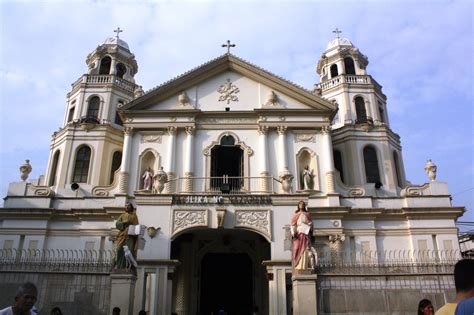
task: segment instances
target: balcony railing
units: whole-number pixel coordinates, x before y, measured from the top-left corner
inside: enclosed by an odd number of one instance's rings
[[[350,84],[359,84],[366,85],[373,84],[381,90],[381,86],[374,80],[373,80],[371,76],[365,75],[340,75],[336,77],[329,80],[325,82],[320,83],[319,85],[322,91],[325,91],[331,88],[345,83]]]
[[[98,84],[102,85],[105,84],[111,84],[117,86],[126,90],[130,92],[134,92],[136,86],[137,85],[124,79],[113,75],[93,75],[85,74],[74,83],[73,84],[73,89],[79,84],[83,83],[84,84],[93,84],[91,85]]]
[[[214,195],[227,194],[269,194],[274,193],[278,190],[277,187],[278,181],[271,176],[261,177],[241,177],[224,176],[220,177],[182,177],[170,180],[167,184],[167,192],[173,193],[194,194],[210,194]]]

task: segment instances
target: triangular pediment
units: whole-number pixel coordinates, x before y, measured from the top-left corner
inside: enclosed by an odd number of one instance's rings
[[[227,107],[233,111],[250,111],[255,109],[270,110],[310,110],[324,113],[330,117],[336,110],[336,105],[291,82],[286,80],[230,54],[226,54],[200,66],[156,87],[140,97],[135,99],[121,108],[122,112],[151,111],[190,111],[197,110],[206,112],[223,110]]]

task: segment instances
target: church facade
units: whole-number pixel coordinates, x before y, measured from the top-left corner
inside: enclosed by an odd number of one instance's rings
[[[106,40],[86,57],[87,72],[74,82],[68,94],[63,127],[52,135],[49,160],[44,177],[28,183],[28,162],[21,167],[25,180],[10,184],[4,206],[0,211],[0,242],[3,258],[46,251],[74,251],[99,256],[112,250],[116,233],[115,222],[128,201],[135,206],[139,222],[145,230],[140,237],[136,258],[138,265],[135,273],[106,273],[111,285],[103,297],[109,302],[91,313],[104,314],[119,306],[124,314],[134,314],[143,309],[152,314],[216,314],[221,308],[229,314],[305,314],[298,305],[299,291],[294,288],[292,277],[290,221],[299,201],[305,201],[313,220],[313,244],[318,253],[320,266],[333,262],[359,264],[381,264],[399,259],[414,262],[425,260],[444,261],[457,256],[458,242],[455,221],[465,209],[451,206],[447,183],[436,181],[436,165],[427,163],[428,182],[421,185],[408,183],[404,169],[400,137],[390,128],[389,103],[380,84],[367,72],[368,60],[349,40],[338,36],[328,44],[315,67],[321,81],[310,91],[228,52],[146,92],[134,81],[139,66],[127,43],[117,36]],[[330,313],[332,292],[315,291],[323,283],[313,280],[314,298],[309,300],[320,313]]]

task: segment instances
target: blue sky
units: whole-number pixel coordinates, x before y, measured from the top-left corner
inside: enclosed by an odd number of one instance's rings
[[[224,1],[217,2],[199,1],[188,2],[178,1],[28,1],[0,1],[1,19],[0,53],[0,195],[5,196],[9,182],[20,180],[18,168],[28,157],[33,167],[31,179],[45,173],[51,136],[62,124],[65,110],[66,95],[74,81],[87,71],[85,60],[87,55],[119,26],[125,31],[121,35],[137,58],[139,70],[135,80],[147,90],[224,53],[220,45],[228,39],[237,44],[234,54],[309,89],[319,80],[315,70],[317,62],[326,45],[334,36],[332,30],[337,26],[369,59],[368,72],[381,84],[388,99],[388,111],[392,129],[401,136],[407,178],[416,185],[429,181],[423,169],[427,159],[432,159],[438,166],[438,180],[448,182],[454,205],[465,205],[469,212],[460,220],[474,221],[473,206],[474,202],[473,85],[473,4],[469,1]]]

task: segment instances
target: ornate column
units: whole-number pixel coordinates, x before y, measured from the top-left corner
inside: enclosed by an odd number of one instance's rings
[[[326,177],[326,194],[335,193],[335,170],[333,158],[333,152],[331,134],[330,136],[331,131],[330,126],[323,126],[321,130],[322,134],[322,138],[324,157],[324,170]]]
[[[277,130],[279,137],[278,136],[279,151],[277,160],[279,161],[279,175],[280,181],[282,185],[282,190],[286,193],[291,193],[291,186],[293,178],[293,175],[289,172],[288,168],[287,155],[286,138],[287,126],[277,126]]]
[[[119,193],[127,194],[128,190],[129,171],[131,144],[133,133],[133,127],[125,127],[124,132],[124,143],[122,157],[121,166],[119,176]]]
[[[111,58],[111,61],[110,70],[109,74],[114,75],[116,74],[116,60],[115,58]]]
[[[193,176],[193,164],[194,158],[193,154],[194,152],[194,148],[193,144],[194,142],[195,126],[190,126],[185,128],[186,134],[185,150],[184,163],[184,177],[185,177],[182,188],[184,192],[191,192],[193,189],[193,185],[191,177]]]
[[[260,175],[262,176],[260,188],[262,192],[269,192],[269,182],[268,177],[270,173],[268,171],[268,157],[267,142],[268,126],[258,126],[259,141],[260,159]]]
[[[165,187],[165,193],[174,193],[174,180],[175,176],[174,170],[175,158],[176,136],[177,128],[173,126],[168,127],[168,132],[169,136],[167,153],[165,163],[165,170],[168,176],[168,181]]]

